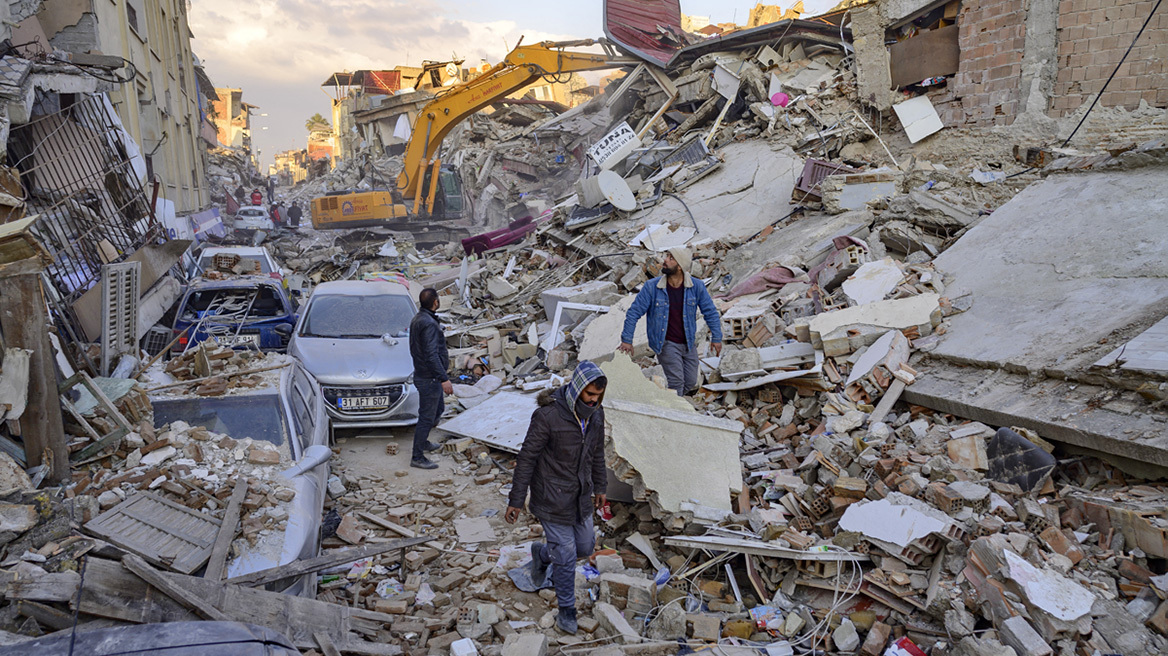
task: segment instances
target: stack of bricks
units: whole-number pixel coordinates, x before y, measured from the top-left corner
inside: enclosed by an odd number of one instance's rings
[[[1057,57],[1058,70],[1048,113],[1057,118],[1071,114],[1100,90],[1131,43],[1155,3],[1149,0],[1061,0],[1059,4]],[[1102,106],[1135,109],[1142,100],[1159,107],[1168,106],[1168,14],[1161,12],[1152,20],[1100,100]]]

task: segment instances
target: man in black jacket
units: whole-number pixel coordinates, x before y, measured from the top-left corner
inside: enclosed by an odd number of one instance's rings
[[[530,491],[529,511],[541,521],[547,542],[532,544],[531,578],[538,586],[544,581],[548,564],[553,565],[552,576],[559,608],[557,627],[573,635],[577,630],[575,599],[575,564],[577,559],[592,555],[595,543],[592,513],[605,504],[607,479],[604,455],[604,414],[601,405],[607,380],[600,368],[588,360],[579,363],[569,382],[556,390],[541,393],[518,458],[505,517],[509,524],[517,520]]]
[[[302,215],[302,211],[297,202],[290,203],[290,205],[287,212],[290,225],[293,229],[298,229]]]
[[[444,410],[443,394],[453,394],[453,388],[447,374],[448,356],[445,336],[436,315],[439,305],[437,290],[427,287],[419,295],[420,310],[411,321],[409,332],[409,345],[414,367],[414,384],[419,394],[419,415],[415,430],[411,466],[423,469],[434,469],[439,466],[425,457],[425,453],[440,448],[437,444],[428,441],[428,436],[432,428],[436,425]]]

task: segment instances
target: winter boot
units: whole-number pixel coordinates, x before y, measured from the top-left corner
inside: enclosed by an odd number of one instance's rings
[[[578,631],[577,612],[575,607],[559,607],[559,611],[556,620],[556,627],[562,631],[571,635],[575,635]]]
[[[543,542],[534,542],[531,546],[531,553],[530,572],[533,584],[538,587],[542,585],[545,579],[549,562],[543,559],[542,555],[544,544]]]

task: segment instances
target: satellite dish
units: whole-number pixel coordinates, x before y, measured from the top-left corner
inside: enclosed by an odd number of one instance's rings
[[[446,74],[450,77],[458,77],[459,73],[459,69],[457,65],[453,62],[449,62],[445,68]]]

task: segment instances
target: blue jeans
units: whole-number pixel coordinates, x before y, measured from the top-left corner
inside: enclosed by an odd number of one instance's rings
[[[442,382],[436,379],[415,378],[414,384],[419,394],[419,415],[414,434],[412,458],[416,460],[425,456],[424,447],[428,440],[429,433],[438,422],[444,410]]]
[[[543,560],[551,563],[553,581],[559,607],[575,607],[575,566],[577,559],[589,557],[593,552],[595,544],[595,537],[592,516],[590,515],[574,525],[562,525],[541,521],[547,541],[540,556]]]
[[[679,396],[696,387],[699,361],[696,348],[689,348],[684,344],[666,341],[661,352],[657,354],[658,363],[662,366],[666,379],[668,388],[675,391]]]

